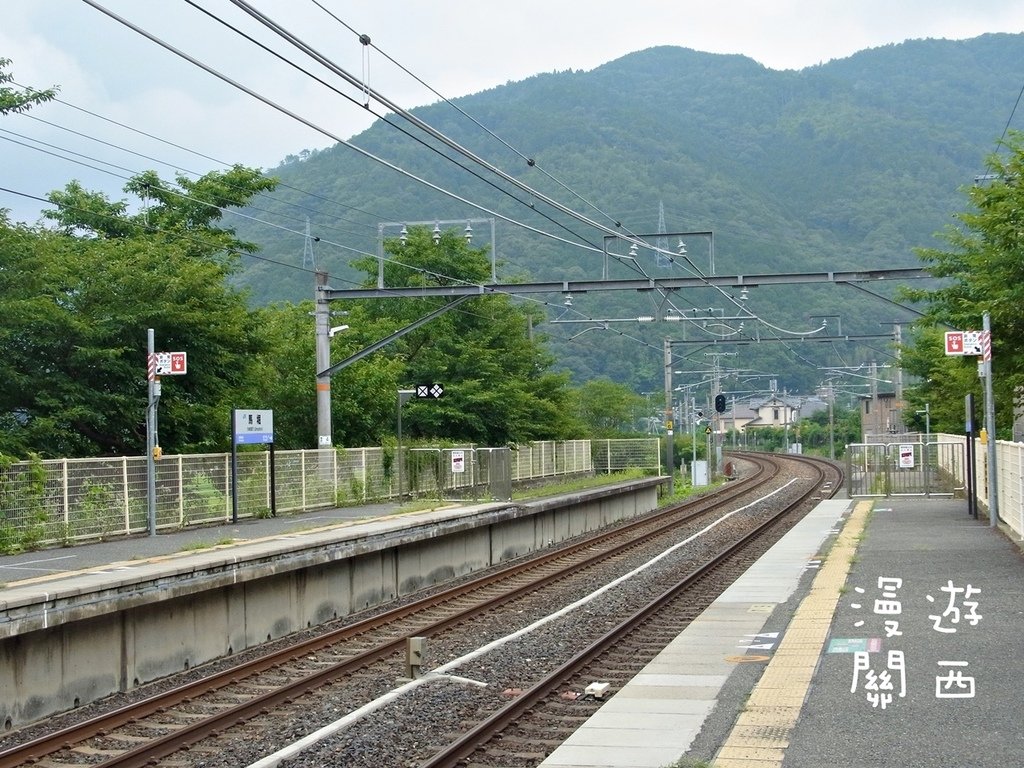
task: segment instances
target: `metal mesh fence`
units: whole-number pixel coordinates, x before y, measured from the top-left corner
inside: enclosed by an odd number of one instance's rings
[[[638,468],[646,471],[659,472],[661,465],[661,441],[648,439],[620,439],[614,440],[594,441],[593,458],[593,467],[596,472],[611,473],[628,468]]]
[[[398,498],[395,456],[382,447],[285,451],[265,451],[238,450],[234,487],[231,453],[165,456],[154,464],[156,527],[162,529],[231,521],[236,495],[239,518],[289,513]],[[97,459],[32,460],[0,468],[0,552],[143,532],[148,529],[148,481],[146,456]],[[513,448],[418,448],[406,450],[401,495],[499,499],[510,499],[513,484],[562,476],[617,471],[634,467],[657,472],[659,464],[659,440],[646,438],[634,440],[538,442]]]

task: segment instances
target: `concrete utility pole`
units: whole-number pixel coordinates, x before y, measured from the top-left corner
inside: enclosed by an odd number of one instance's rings
[[[330,345],[329,324],[330,320],[329,303],[324,296],[324,292],[327,287],[328,276],[326,272],[316,271],[315,308],[316,378],[317,428],[319,448],[330,448],[332,444],[331,401],[331,375],[325,372],[330,368]]]
[[[674,441],[672,395],[672,341],[666,337],[664,341],[664,380],[665,402],[666,450],[666,461],[669,475],[668,492],[670,496],[674,494]]]

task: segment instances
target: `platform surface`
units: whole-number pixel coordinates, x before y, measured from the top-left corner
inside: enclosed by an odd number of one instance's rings
[[[823,502],[728,589],[662,653],[545,760],[542,768],[991,768],[1024,765],[1024,666],[1018,662],[1024,647],[1024,556],[1003,532],[969,516],[964,500],[910,498]]]

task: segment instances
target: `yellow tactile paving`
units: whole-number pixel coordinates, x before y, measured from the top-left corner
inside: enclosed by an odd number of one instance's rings
[[[860,502],[855,507],[814,579],[809,592],[797,609],[776,651],[724,744],[713,761],[714,768],[781,768],[789,735],[795,726],[826,639],[836,607],[871,506],[871,502]]]

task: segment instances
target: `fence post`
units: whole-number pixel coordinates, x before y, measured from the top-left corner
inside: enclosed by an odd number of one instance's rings
[[[63,521],[65,530],[69,530],[69,491],[68,468],[68,461],[66,458],[62,460],[62,466],[63,506]]]
[[[339,495],[339,470],[338,453],[337,448],[331,447],[331,464],[332,486],[332,506],[336,505]]]
[[[176,490],[178,502],[179,516],[179,525],[183,524],[185,516],[184,509],[185,503],[184,494],[183,460],[183,456],[179,454],[177,457],[177,479]]]
[[[306,509],[307,501],[306,465],[306,457],[304,449],[300,455],[300,466],[301,488],[301,507]]]
[[[122,471],[121,476],[123,492],[122,497],[124,501],[123,509],[124,521],[124,531],[125,535],[129,535],[131,531],[130,528],[130,506],[129,495],[128,472],[128,457],[122,457]]]

